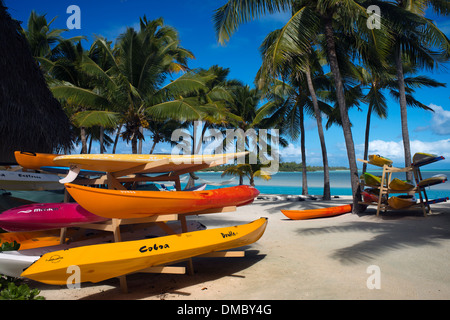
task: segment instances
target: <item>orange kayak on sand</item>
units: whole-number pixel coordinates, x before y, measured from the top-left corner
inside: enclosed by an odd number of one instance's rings
[[[303,220],[316,218],[329,217],[338,215],[351,212],[352,211],[352,207],[351,203],[346,205],[323,208],[304,210],[281,210],[282,213],[287,217],[293,220]]]
[[[150,191],[128,190],[116,190],[87,187],[68,183],[65,185],[66,189],[75,200],[79,204],[85,209],[96,215],[108,218],[130,218],[145,217],[155,215],[192,213],[205,210],[230,206],[241,206],[251,203],[255,197],[259,195],[259,191],[253,187],[245,185],[236,186],[211,190],[195,191]]]

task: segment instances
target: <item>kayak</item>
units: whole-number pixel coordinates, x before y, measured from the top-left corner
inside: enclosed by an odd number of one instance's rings
[[[99,222],[108,220],[106,218],[95,215],[86,210],[76,203],[36,203],[17,207],[7,210],[0,214],[0,228],[10,232],[23,231],[33,231],[71,227],[82,224]]]
[[[61,155],[55,154],[43,153],[39,153],[19,151],[14,152],[17,163],[24,168],[28,169],[39,170],[43,166],[55,166],[53,159]]]
[[[60,245],[59,238],[53,243],[41,246],[30,248],[24,248],[23,243],[20,243],[19,250],[0,252],[0,274],[18,278],[24,270],[46,253],[78,247],[90,245],[115,242],[112,233],[103,233],[98,231],[86,230],[83,232],[73,232],[73,228],[67,231],[71,234],[70,241]],[[162,229],[155,225],[142,225],[138,226],[134,225],[128,228],[124,225],[125,232],[122,232],[122,241],[128,241],[132,240],[165,236],[166,234]],[[187,231],[191,231],[206,230],[205,226],[198,222],[190,221],[187,226]],[[175,234],[182,233],[181,227],[179,223],[174,222],[168,224]],[[41,238],[37,237],[32,240],[39,243]],[[28,232],[28,234],[38,234],[38,232]]]
[[[70,195],[74,198],[77,203],[90,212],[96,215],[108,218],[133,218],[169,214],[182,214],[230,206],[241,206],[251,203],[259,195],[259,191],[253,187],[245,185],[236,186],[211,190],[195,191],[150,191],[128,190],[118,190],[87,187],[68,183],[65,186]]]
[[[0,170],[0,189],[9,190],[35,191],[50,190],[61,190],[65,187],[59,182],[60,177],[54,174],[49,174],[29,172],[18,171]]]
[[[363,197],[363,201],[366,202],[378,202],[379,198],[380,197],[370,192],[366,191],[362,191],[361,193]]]
[[[293,220],[301,220],[326,217],[334,216],[342,214],[352,212],[352,207],[351,203],[346,205],[323,208],[304,210],[281,210],[282,213],[287,217]]]
[[[369,186],[373,186],[377,187],[381,185],[381,176],[376,176],[372,174],[365,172],[363,175],[362,179],[364,180],[365,184]]]
[[[55,165],[66,167],[76,166],[82,169],[97,171],[112,172],[116,172],[130,169],[139,168],[135,173],[145,170],[145,173],[164,172],[169,172],[181,170],[192,169],[191,171],[197,171],[201,165],[218,165],[240,157],[246,156],[247,152],[236,153],[205,155],[178,155],[164,154],[160,155],[146,154],[89,154],[67,155],[56,157],[54,160]],[[144,168],[145,164],[154,163],[155,167]]]
[[[416,200],[414,196],[408,195],[402,195],[398,196],[393,196],[388,199],[388,205],[395,209],[400,209],[407,208],[415,204],[416,204]]]
[[[12,243],[15,241],[20,244],[19,251],[25,250],[59,245],[61,243],[60,239],[61,229],[52,229],[50,230],[19,232],[12,232],[0,233],[0,244],[5,242]],[[152,237],[165,235],[160,227],[153,224],[139,224],[129,226],[125,225],[121,227],[121,235],[122,241],[134,240],[138,238]],[[66,232],[66,237],[63,242],[77,242],[100,237],[110,242],[114,241],[112,233],[107,232],[105,237],[105,232],[88,229],[69,228]],[[194,221],[187,222],[187,231],[201,230],[205,228],[201,223]],[[183,231],[179,222],[175,221],[166,223],[174,233],[180,233]]]
[[[395,178],[389,183],[389,187],[391,190],[398,191],[408,191],[414,188],[414,184],[410,181],[405,180],[401,180],[397,178]]]
[[[441,160],[442,160],[446,159],[442,156],[437,156],[436,154],[422,153],[418,152],[420,153],[415,153],[413,157],[413,161],[412,165],[416,167],[418,167],[435,162]]]
[[[438,184],[443,183],[447,181],[447,176],[444,174],[439,174],[426,179],[420,181],[418,184],[419,187],[426,187]]]
[[[75,283],[86,282],[96,283],[108,279],[139,271],[152,266],[161,265],[213,252],[240,247],[254,243],[263,235],[267,224],[267,218],[261,218],[250,223],[236,226],[198,231],[149,239],[85,246],[47,253],[42,256],[21,274],[22,277],[53,285],[66,285],[68,278],[67,268],[76,265],[79,269],[79,277],[74,277]]]
[[[369,155],[369,159],[368,163],[374,165],[382,167],[385,165],[391,166],[393,162],[393,161],[388,158],[378,155]]]

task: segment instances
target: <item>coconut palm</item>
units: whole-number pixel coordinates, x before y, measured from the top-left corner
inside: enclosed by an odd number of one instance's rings
[[[392,42],[390,59],[394,62],[396,69],[399,93],[399,97],[401,116],[401,123],[405,160],[405,166],[411,166],[411,154],[407,118],[407,103],[404,66],[405,63],[412,63],[429,69],[437,67],[443,62],[448,60],[450,53],[450,44],[449,40],[442,31],[438,29],[432,21],[424,17],[425,11],[429,5],[436,13],[447,15],[450,13],[450,5],[448,1],[432,0],[415,0],[411,1],[397,0],[395,1],[382,1],[378,3],[383,13],[383,17],[386,25],[389,29]],[[407,179],[412,179],[412,174],[407,172]]]
[[[259,71],[256,82],[262,85],[267,82],[269,77],[278,77],[285,78],[291,76],[300,84],[306,87],[310,97],[313,108],[313,112],[316,120],[321,147],[324,172],[324,178],[323,199],[327,200],[331,200],[328,163],[328,159],[323,129],[321,112],[312,77],[323,75],[322,69],[316,52],[309,48],[307,52],[302,53],[302,51],[290,37],[287,31],[290,24],[293,20],[291,19],[284,28],[273,32],[268,35],[261,46],[261,50],[263,57],[263,64]],[[303,186],[307,185],[306,178],[306,159],[304,159],[304,133],[302,133],[302,141],[301,145],[302,151],[303,177]],[[303,193],[307,195],[307,191],[304,186]]]
[[[336,30],[343,32],[365,39],[373,36],[378,31],[374,30],[367,30],[366,23],[367,13],[365,7],[353,0],[340,1],[325,1],[309,0],[293,1],[283,0],[247,1],[229,0],[225,5],[216,10],[214,17],[216,32],[219,42],[227,41],[236,28],[241,24],[264,14],[284,10],[295,4],[296,11],[290,19],[296,22],[290,30],[296,34],[290,38],[296,39],[298,45],[305,51],[309,49],[312,41],[322,32],[325,38],[325,47],[328,61],[335,83],[337,100],[340,113],[350,170],[350,175],[353,198],[353,212],[359,212],[359,181],[356,163],[355,151],[350,122],[347,111],[343,80],[339,63],[336,42]],[[379,43],[380,54],[385,48],[385,43]]]
[[[73,42],[77,42],[86,37],[81,36],[65,39],[61,36],[62,33],[68,31],[68,29],[52,29],[51,26],[56,19],[56,17],[49,22],[48,23],[45,14],[41,15],[32,10],[28,20],[26,29],[21,29],[27,39],[34,57],[44,57],[48,58],[58,52],[58,46],[61,41],[66,40]]]
[[[395,67],[391,67],[382,73],[377,73],[376,71],[368,72],[363,72],[366,78],[361,80],[367,84],[369,90],[364,99],[368,106],[365,135],[364,158],[366,161],[368,158],[370,124],[372,113],[382,119],[386,118],[388,114],[388,108],[384,91],[388,91],[392,97],[398,101],[400,96],[398,88],[398,84]],[[406,77],[404,78],[405,88],[405,95],[407,106],[414,107],[434,112],[432,111],[434,110],[417,100],[413,96],[416,88],[427,87],[445,87],[445,84],[436,81],[426,76],[413,76],[418,71],[410,65],[405,65],[405,73]],[[365,173],[367,164],[364,163],[362,172]]]

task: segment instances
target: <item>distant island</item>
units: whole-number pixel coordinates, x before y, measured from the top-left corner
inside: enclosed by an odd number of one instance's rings
[[[280,162],[278,172],[301,172],[302,170],[302,165],[301,163],[291,162]],[[202,170],[201,171],[215,172],[219,172],[223,171],[232,166],[234,166],[234,164],[227,164],[219,166],[218,166]],[[319,171],[323,171],[323,167],[321,166],[307,166],[307,170],[308,172]],[[338,166],[336,167],[329,167],[329,171],[336,170],[348,170],[348,168],[342,166]]]

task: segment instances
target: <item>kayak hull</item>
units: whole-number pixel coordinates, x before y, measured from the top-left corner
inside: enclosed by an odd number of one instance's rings
[[[210,155],[177,155],[165,154],[161,155],[145,154],[90,154],[70,155],[60,156],[54,159],[54,165],[65,167],[70,167],[75,165],[83,169],[96,171],[113,172],[132,169],[142,165],[159,162],[157,166],[145,170],[146,173],[169,172],[183,170],[183,171],[198,167],[202,164],[208,164],[212,166],[221,164],[233,159],[245,156],[246,152],[238,153],[216,154]]]
[[[86,210],[76,203],[37,203],[28,205],[21,206],[7,210],[0,214],[0,228],[10,232],[25,231],[33,231],[71,227],[82,224],[105,221],[108,219],[93,214]]]
[[[381,176],[376,176],[372,174],[365,172],[363,176],[364,181],[366,185],[375,187],[379,187],[381,184]]]
[[[128,190],[117,190],[86,187],[73,184],[66,184],[66,189],[70,194],[82,207],[96,215],[108,218],[135,218],[155,215],[174,214],[182,214],[223,207],[232,206],[239,206],[248,204],[252,202],[259,192],[256,188],[244,185],[237,186],[204,191],[150,191]]]
[[[369,155],[369,159],[368,163],[374,165],[382,167],[385,165],[389,165],[388,166],[392,165],[393,161],[385,157],[378,155]]]
[[[426,187],[438,184],[443,183],[447,181],[447,176],[444,174],[439,174],[426,179],[420,181],[418,184],[419,187]]]
[[[15,151],[15,157],[18,164],[24,168],[28,169],[39,170],[43,166],[55,166],[53,159],[61,155],[55,154],[41,153],[27,152],[19,151]]]
[[[393,196],[389,198],[388,201],[389,206],[393,208],[394,209],[403,209],[408,208],[415,204],[416,204],[416,200],[414,197],[410,196]]]
[[[306,210],[281,210],[282,213],[287,217],[292,220],[303,220],[317,218],[329,217],[351,212],[352,211],[352,207],[351,203],[346,205],[331,207]]]
[[[23,272],[21,276],[37,281],[54,285],[66,285],[68,277],[67,268],[74,265],[79,267],[80,277],[74,277],[76,282],[97,282],[138,271],[150,267],[164,264],[197,256],[216,251],[226,250],[251,244],[257,241],[264,233],[267,223],[267,218],[262,218],[244,225],[191,232],[149,239],[86,246],[48,253],[43,256]]]
[[[403,180],[397,179],[399,178],[395,178],[389,183],[389,187],[391,190],[398,191],[408,191],[414,188],[414,184],[413,184],[410,182]]]
[[[18,171],[0,170],[0,189],[9,190],[35,191],[50,190],[61,190],[65,187],[59,183],[59,177],[54,174],[48,174],[29,172]]]

